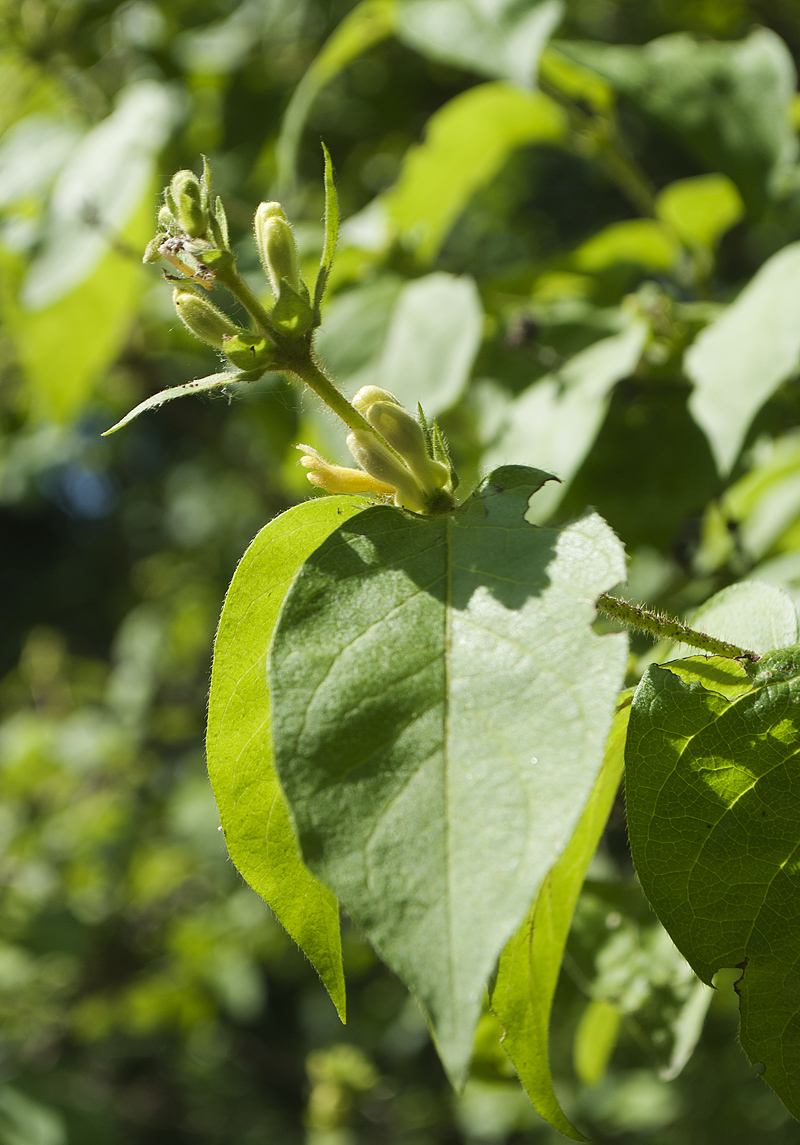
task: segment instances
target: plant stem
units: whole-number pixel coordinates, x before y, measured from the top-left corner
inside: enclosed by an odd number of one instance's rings
[[[755,663],[761,658],[759,654],[693,629],[679,621],[661,615],[605,593],[597,599],[596,605],[599,611],[630,626],[644,631],[656,637],[671,639],[712,654],[733,659],[744,659]]]

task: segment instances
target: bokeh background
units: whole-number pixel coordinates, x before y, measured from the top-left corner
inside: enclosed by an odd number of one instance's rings
[[[259,200],[281,196],[310,266],[320,254],[323,138],[333,156],[345,224],[319,351],[348,391],[376,380],[440,415],[466,488],[494,458],[554,466],[567,480],[549,510],[562,518],[595,504],[628,545],[631,596],[688,615],[715,591],[748,575],[800,594],[800,340],[775,371],[770,336],[752,376],[773,378],[739,437],[693,415],[685,350],[772,256],[800,238],[797,75],[800,11],[794,0],[370,0],[356,7],[347,0],[4,0],[0,8],[0,975],[0,1145],[518,1145],[563,1140],[536,1117],[505,1058],[490,1014],[480,1026],[471,1081],[460,1096],[449,1089],[416,1004],[344,919],[349,1021],[343,1028],[315,974],[227,859],[204,767],[203,730],[213,635],[227,583],[245,547],[265,521],[309,493],[293,447],[298,440],[340,454],[341,436],[331,421],[281,377],[232,388],[226,399],[175,401],[106,439],[99,435],[143,397],[218,369],[217,357],[180,326],[158,268],[140,265],[161,189],[175,170],[209,156],[248,282],[266,292],[249,227]],[[800,1132],[736,1046],[736,999],[730,987],[707,999],[642,900],[629,867],[620,799],[577,912],[552,1024],[554,1067],[566,1110],[596,1141],[666,1145],[790,1145]],[[774,304],[800,332],[800,270],[793,270]],[[654,651],[634,642],[631,681]]]

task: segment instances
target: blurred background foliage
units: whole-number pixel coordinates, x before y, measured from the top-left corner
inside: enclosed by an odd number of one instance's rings
[[[156,193],[174,171],[209,155],[246,277],[264,293],[249,225],[259,200],[280,195],[294,220],[303,258],[318,258],[322,208],[320,137],[332,150],[345,222],[319,350],[347,391],[374,380],[441,417],[466,487],[497,459],[551,467],[564,479],[539,512],[563,517],[595,504],[628,545],[631,596],[686,615],[726,584],[753,577],[800,593],[800,169],[798,164],[800,9],[787,0],[326,0],[4,0],[0,8],[0,529],[3,638],[0,653],[0,1145],[179,1143],[321,1145],[548,1142],[561,1139],[538,1119],[513,1077],[490,1013],[480,1023],[472,1079],[461,1096],[449,1091],[418,1010],[351,927],[344,931],[350,1019],[344,1029],[311,969],[227,860],[204,770],[202,737],[212,638],[226,584],[245,546],[264,522],[309,492],[296,463],[295,441],[341,453],[340,431],[286,381],[272,376],[216,400],[175,402],[106,440],[99,434],[149,393],[215,371],[216,358],[177,322],[162,278],[139,257],[154,228]],[[631,876],[620,801],[579,906],[557,999],[552,1039],[557,1081],[567,1111],[595,1140],[690,1145],[797,1142],[799,1131],[735,1046],[736,1000],[730,983],[701,989],[647,908]],[[634,642],[630,680],[662,650]]]

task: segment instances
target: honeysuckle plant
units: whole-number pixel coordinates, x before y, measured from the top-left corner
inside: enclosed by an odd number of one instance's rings
[[[800,650],[794,609],[771,615],[778,591],[757,586],[717,600],[717,621],[729,609],[766,610],[773,622],[764,647],[748,649],[641,608],[613,593],[625,580],[625,555],[619,539],[596,512],[548,527],[529,522],[531,503],[553,475],[528,466],[501,465],[463,496],[442,433],[420,408],[415,418],[388,389],[370,384],[348,400],[318,363],[313,347],[336,245],[338,214],[330,157],[325,151],[325,241],[315,284],[303,282],[290,222],[278,202],[261,203],[254,218],[255,243],[274,300],[268,310],[236,271],[223,205],[212,197],[209,172],[178,171],[168,187],[144,261],[166,261],[177,314],[189,329],[227,359],[221,372],[150,397],[113,427],[174,398],[284,371],[306,385],[346,423],[354,468],[332,464],[309,445],[298,446],[310,483],[322,492],[266,524],[241,559],[226,596],[215,644],[207,739],[209,771],[231,859],[313,963],[344,1021],[345,995],[339,925],[340,904],[417,998],[454,1086],[467,1080],[478,1024],[502,1045],[540,1115],[568,1138],[584,1140],[562,1109],[553,1088],[548,1057],[548,1022],[573,910],[625,770],[631,851],[645,894],[676,946],[707,987],[721,969],[738,968],[742,1045],[790,1110],[800,1115],[800,990],[795,922],[800,881],[800,779]],[[648,666],[636,690],[625,689],[628,649],[625,632],[596,630],[597,613],[701,653]],[[683,1010],[680,1055],[699,1033],[709,994],[701,985]],[[250,328],[239,327],[208,297],[217,286],[228,290],[249,314]]]

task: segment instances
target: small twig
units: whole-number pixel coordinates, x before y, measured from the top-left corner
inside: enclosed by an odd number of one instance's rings
[[[605,593],[597,599],[596,605],[599,611],[630,626],[646,632],[656,637],[670,639],[718,656],[755,662],[761,659],[758,653],[693,629],[679,621],[664,616]]]

